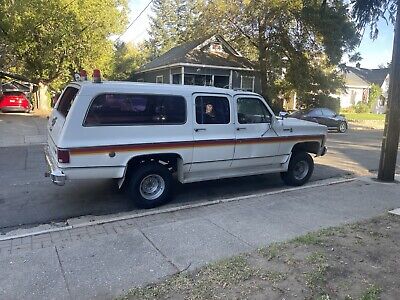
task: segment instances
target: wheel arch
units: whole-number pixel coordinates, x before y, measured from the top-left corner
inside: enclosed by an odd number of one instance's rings
[[[317,155],[319,153],[321,145],[321,143],[317,141],[307,141],[303,142],[300,142],[295,144],[293,147],[291,152],[294,154],[294,153],[303,152],[312,153]]]
[[[118,180],[118,185],[120,189],[126,180],[134,170],[134,169],[142,164],[150,162],[157,162],[169,169],[171,173],[178,172],[178,178],[181,178],[183,170],[183,159],[181,155],[177,153],[152,153],[154,154],[149,154],[134,156],[130,158],[126,164],[124,175],[121,179]]]

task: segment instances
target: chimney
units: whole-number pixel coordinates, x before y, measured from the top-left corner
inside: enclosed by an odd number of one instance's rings
[[[356,65],[357,68],[360,68],[361,66],[360,62],[359,61]]]

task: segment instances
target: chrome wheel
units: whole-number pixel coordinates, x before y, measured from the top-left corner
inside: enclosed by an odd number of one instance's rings
[[[309,166],[307,162],[305,161],[298,161],[294,167],[293,170],[293,175],[296,180],[300,181],[304,179],[307,175],[309,171]]]
[[[139,189],[142,197],[147,200],[154,200],[160,197],[164,192],[166,186],[164,180],[160,175],[156,174],[152,174],[145,177],[141,180]]]
[[[346,132],[347,128],[347,124],[345,122],[341,122],[343,123],[340,123],[339,127],[339,131],[342,133]]]

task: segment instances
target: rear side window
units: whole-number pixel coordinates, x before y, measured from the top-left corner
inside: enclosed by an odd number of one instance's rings
[[[229,101],[226,97],[210,96],[198,96],[195,101],[196,105],[196,120],[197,124],[230,124],[230,112]]]
[[[186,102],[184,98],[180,96],[162,95],[126,94],[110,94],[98,95],[92,102],[85,119],[84,126],[101,126],[124,125],[155,125],[164,124],[169,125],[186,123]]]
[[[65,117],[67,116],[79,90],[77,88],[71,87],[67,87],[58,102],[58,104],[56,110],[59,112]]]

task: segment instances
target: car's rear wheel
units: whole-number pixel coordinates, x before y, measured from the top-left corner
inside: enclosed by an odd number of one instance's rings
[[[138,166],[138,169],[132,173],[129,182],[129,190],[128,188],[129,195],[136,206],[142,208],[153,208],[161,205],[165,203],[170,199],[171,193],[172,176],[169,170],[162,165],[156,162],[151,162]]]
[[[282,180],[288,185],[295,186],[300,186],[304,184],[308,181],[312,174],[314,169],[314,162],[312,158],[309,153],[303,152],[299,152],[293,154],[289,163],[288,170],[287,172],[282,172],[281,175]]]
[[[343,121],[339,124],[338,129],[338,131],[341,133],[345,133],[347,131],[348,127],[347,123]]]

